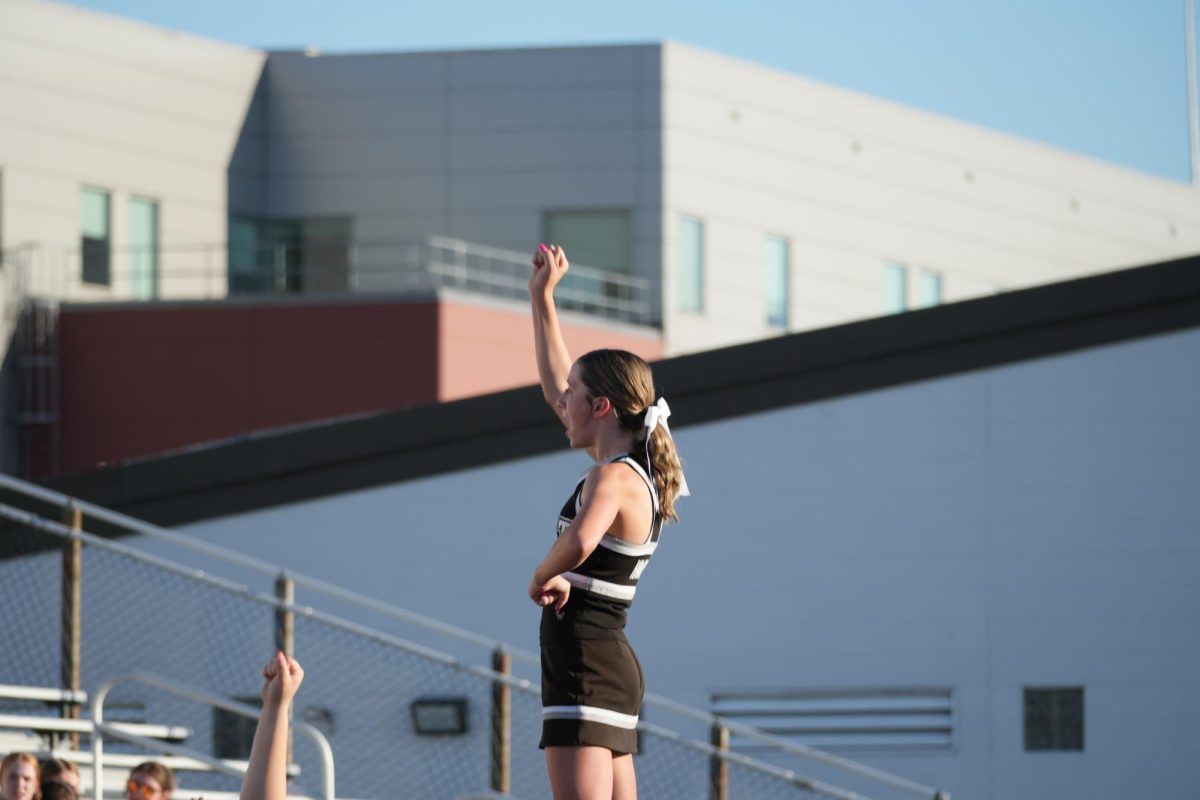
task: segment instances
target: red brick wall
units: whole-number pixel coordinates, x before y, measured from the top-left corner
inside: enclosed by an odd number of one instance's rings
[[[61,408],[61,470],[67,472],[257,430],[336,416],[437,400],[437,311],[435,302],[381,304],[218,305],[179,307],[64,308],[60,322]]]
[[[536,383],[538,378],[533,349],[532,322],[528,313],[518,313],[504,309],[464,303],[444,302],[441,307],[439,330],[441,349],[439,399],[449,400]],[[662,337],[619,332],[608,327],[562,322],[562,328],[569,351],[574,358],[592,349],[607,347],[629,350],[649,360],[662,358]]]
[[[259,430],[346,415],[461,398],[533,383],[537,380],[529,312],[458,302],[407,302],[394,300],[374,302],[110,306],[64,307],[60,318],[61,430],[60,469],[69,472]],[[618,332],[604,326],[566,323],[563,331],[573,355],[600,346],[627,348],[651,360],[662,356],[661,337]]]

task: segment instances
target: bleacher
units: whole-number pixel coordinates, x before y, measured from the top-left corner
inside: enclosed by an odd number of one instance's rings
[[[0,713],[0,753],[27,752],[42,761],[53,758],[69,761],[80,767],[81,796],[95,799],[96,724],[88,715],[78,719],[59,715],[61,709],[87,709],[88,693],[49,687],[0,685],[0,709],[25,706],[35,713]],[[171,754],[189,752],[188,742],[194,731],[182,725],[113,722],[105,726],[110,742],[155,743],[152,747],[103,754],[102,798],[124,798],[126,782],[132,768],[146,761],[156,761],[173,770],[177,780],[176,796],[182,798],[203,794],[206,800],[237,800],[237,792],[189,788],[189,779],[196,774],[209,774],[219,769],[204,755]],[[220,759],[228,774],[244,774],[248,762],[240,759]],[[291,763],[288,770],[289,779],[300,775],[300,766]],[[306,795],[292,795],[298,799],[313,800]]]

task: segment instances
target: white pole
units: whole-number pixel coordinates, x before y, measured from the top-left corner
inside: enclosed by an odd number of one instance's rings
[[[1193,0],[1186,0],[1185,5],[1186,33],[1186,51],[1190,145],[1191,183],[1194,188],[1200,188],[1200,119],[1197,107],[1197,75],[1195,53]]]

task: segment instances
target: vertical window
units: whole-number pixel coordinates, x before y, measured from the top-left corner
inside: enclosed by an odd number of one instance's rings
[[[908,271],[905,265],[895,262],[891,262],[885,265],[885,309],[887,313],[898,313],[908,309],[907,295]]]
[[[1082,751],[1084,747],[1084,689],[1080,687],[1064,688],[1024,688],[1024,734],[1026,751]]]
[[[700,313],[704,310],[703,294],[704,286],[704,249],[703,245],[704,225],[700,219],[684,216],[679,219],[679,229],[677,283],[677,306],[680,311]]]
[[[552,211],[544,215],[544,241],[561,245],[567,252],[572,263],[600,269],[628,274],[632,272],[632,235],[630,217],[628,210],[611,210],[607,211]]]
[[[81,190],[81,230],[82,280],[86,283],[109,285],[111,280],[110,269],[110,197],[106,191],[85,187]]]
[[[130,203],[130,265],[132,290],[135,298],[142,300],[152,299],[158,296],[159,263],[159,214],[157,201],[134,197]]]
[[[230,217],[228,232],[228,288],[230,293],[267,291],[270,287],[270,278],[269,247],[264,244],[262,226],[257,220],[243,217]]]
[[[942,278],[940,273],[928,270],[921,270],[918,277],[918,303],[920,307],[930,307],[940,305],[942,301]]]
[[[256,727],[256,721],[221,708],[212,708],[212,751],[217,758],[228,759],[248,759]],[[255,707],[261,707],[262,703],[259,697],[244,696],[235,698],[240,703]]]
[[[767,236],[765,251],[765,280],[766,320],[768,327],[779,330],[786,330],[789,323],[790,297],[790,265],[789,242],[786,238],[775,236]]]

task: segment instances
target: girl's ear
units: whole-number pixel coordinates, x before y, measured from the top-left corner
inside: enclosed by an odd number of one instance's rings
[[[593,415],[597,418],[604,418],[612,409],[611,401],[606,397],[595,398],[593,402]]]

